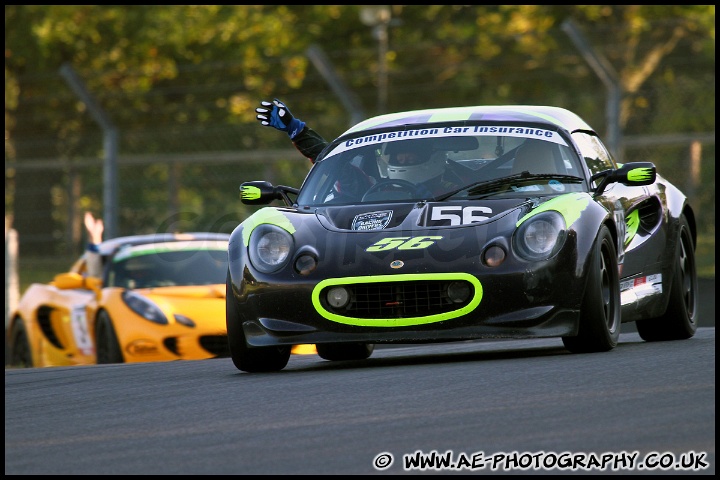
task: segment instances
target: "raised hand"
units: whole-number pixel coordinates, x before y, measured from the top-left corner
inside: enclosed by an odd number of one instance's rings
[[[261,101],[261,106],[255,109],[256,113],[256,119],[264,126],[270,126],[279,130],[286,131],[292,140],[304,128],[305,123],[294,117],[285,104],[277,99],[272,102]]]

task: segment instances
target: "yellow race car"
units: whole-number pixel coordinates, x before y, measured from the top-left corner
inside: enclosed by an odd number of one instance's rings
[[[228,356],[225,291],[228,266],[227,255],[229,235],[214,233],[191,233],[187,234],[156,234],[121,237],[103,242],[98,248],[102,264],[102,279],[87,275],[92,253],[85,252],[72,266],[68,272],[57,275],[50,284],[32,284],[24,293],[15,312],[11,313],[7,333],[7,364],[12,367],[34,367],[204,359]]]

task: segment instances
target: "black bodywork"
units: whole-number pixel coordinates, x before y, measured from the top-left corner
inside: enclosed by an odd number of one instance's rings
[[[236,367],[246,371],[279,370],[286,365],[289,345],[316,344],[321,357],[332,360],[367,358],[373,344],[437,342],[486,338],[562,337],[568,350],[579,352],[609,350],[617,344],[620,323],[635,321],[646,340],[687,338],[695,332],[696,279],[694,261],[695,219],[684,193],[659,175],[650,161],[617,165],[590,127],[567,110],[533,106],[531,115],[516,107],[476,107],[462,120],[432,123],[431,111],[391,115],[357,125],[326,148],[299,190],[258,181],[241,185],[243,202],[257,205],[283,200],[284,206],[265,207],[240,224],[230,236],[227,290],[227,322],[231,353]],[[441,151],[447,170],[458,180],[442,194],[402,193],[406,186],[383,177],[383,154],[390,149],[376,138],[410,131],[441,132],[425,139]],[[555,164],[550,172],[511,173],[521,148],[534,140],[523,132],[542,131],[554,139]],[[343,175],[333,178],[329,165],[347,156],[343,170],[362,169],[373,183],[396,183],[382,196],[341,196]],[[270,239],[281,238],[288,257],[277,265],[256,266],[250,250],[265,252],[277,247]],[[469,136],[459,132],[488,130],[496,125],[528,128],[515,136]],[[471,158],[479,147],[475,139],[496,141],[495,157],[488,160]],[[536,253],[524,242],[551,242],[542,236],[557,238],[546,253]],[[347,145],[368,142],[376,158]],[[683,313],[675,322],[667,317],[670,309]],[[540,117],[553,115],[556,120],[546,121]]]

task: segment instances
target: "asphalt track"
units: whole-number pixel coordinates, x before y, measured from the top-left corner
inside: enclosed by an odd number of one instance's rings
[[[580,355],[569,354],[558,339],[464,342],[379,348],[370,359],[360,362],[327,362],[314,355],[293,355],[285,370],[271,374],[249,374],[237,371],[229,359],[7,370],[5,374],[5,475],[175,474],[365,474],[448,473],[577,474],[588,473],[713,475],[715,471],[715,367],[714,282],[702,282],[700,292],[700,327],[693,339],[670,342],[643,342],[636,333],[622,333],[618,347],[610,352]],[[493,470],[489,464],[478,470],[405,468],[407,456],[433,454],[501,459],[509,469]],[[552,462],[568,452],[586,463],[593,456],[620,461],[619,468],[546,469],[525,468],[517,462],[537,458]],[[660,458],[697,461],[702,468],[644,468]],[[638,463],[626,463],[634,453]]]

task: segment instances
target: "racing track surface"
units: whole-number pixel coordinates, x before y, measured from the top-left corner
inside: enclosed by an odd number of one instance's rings
[[[664,459],[699,458],[709,465],[703,470],[655,470],[662,474],[715,474],[715,338],[713,297],[712,326],[704,310],[697,335],[686,341],[644,343],[635,332],[624,332],[615,351],[572,356],[557,339],[464,342],[435,345],[379,347],[368,361],[330,363],[314,355],[293,355],[285,370],[272,374],[248,374],[237,371],[229,359],[158,363],[5,370],[5,474],[403,474],[403,456],[415,453],[450,452],[454,461],[461,456],[512,461],[498,454],[517,452],[515,459],[524,462],[534,454],[548,462],[569,452],[588,462],[589,456],[615,458],[638,451],[636,462],[662,458],[647,455],[659,451]],[[372,463],[380,453],[391,453],[395,461],[381,472]],[[635,474],[648,472],[623,468],[616,473]],[[488,464],[474,473],[495,473]],[[536,473],[531,470],[512,469],[507,473]],[[558,473],[584,473],[588,471],[554,470]]]

